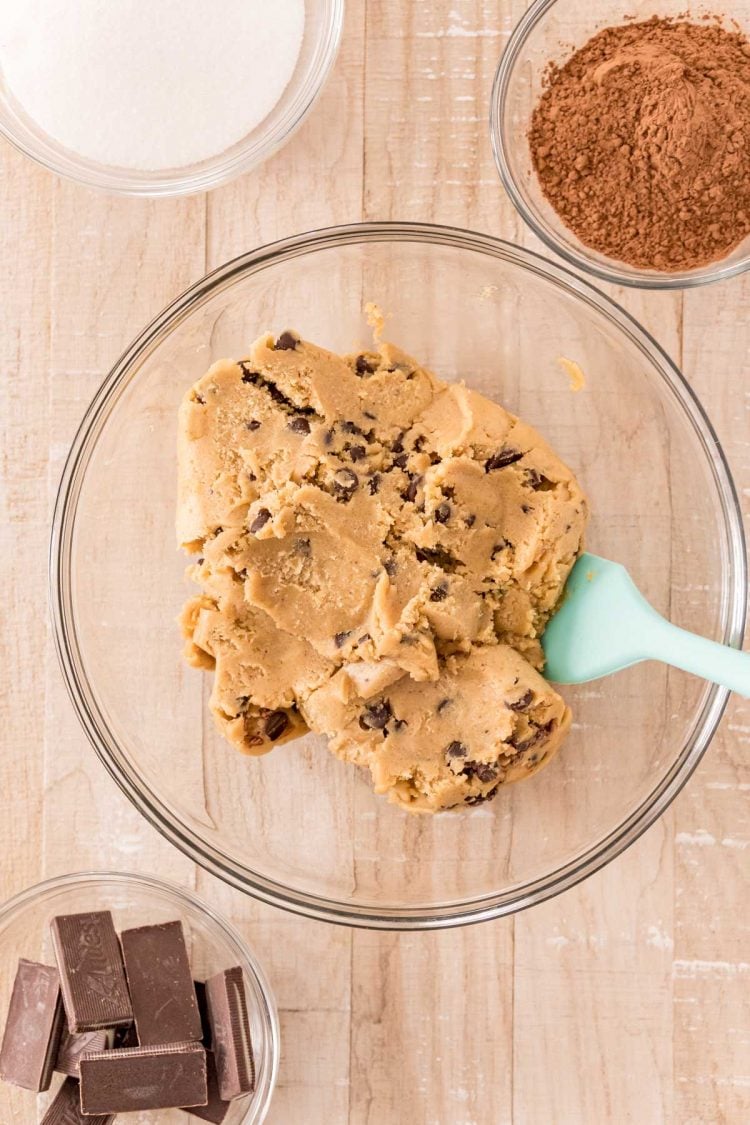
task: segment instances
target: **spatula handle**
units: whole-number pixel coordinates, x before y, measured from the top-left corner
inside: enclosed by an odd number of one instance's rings
[[[750,699],[750,653],[746,653],[691,633],[659,618],[659,625],[649,631],[649,657],[657,659],[726,687]]]

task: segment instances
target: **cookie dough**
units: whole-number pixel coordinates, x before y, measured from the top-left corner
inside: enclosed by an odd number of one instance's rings
[[[188,661],[214,671],[211,711],[230,742],[255,755],[311,729],[329,735],[333,752],[370,770],[376,790],[414,811],[435,811],[488,799],[501,784],[532,773],[557,749],[571,719],[563,702],[538,673],[544,663],[539,639],[581,547],[588,509],[577,480],[535,431],[498,405],[459,383],[447,385],[391,344],[342,358],[288,333],[261,336],[242,362],[220,361],[190,390],[180,408],[178,540],[199,558],[189,571],[202,592],[187,603],[182,619]]]

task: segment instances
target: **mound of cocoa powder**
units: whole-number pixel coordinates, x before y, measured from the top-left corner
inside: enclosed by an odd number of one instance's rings
[[[605,255],[638,267],[669,271],[687,270],[723,258],[750,233],[750,43],[741,32],[728,30],[718,24],[655,18],[604,29],[595,35],[562,66],[549,66],[544,93],[534,111],[529,136],[532,159],[544,194],[568,227],[587,245]]]

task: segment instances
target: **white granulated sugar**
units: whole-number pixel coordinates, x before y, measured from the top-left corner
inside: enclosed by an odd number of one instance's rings
[[[305,19],[304,0],[0,0],[0,65],[4,82],[30,118],[56,141],[84,157],[105,164],[147,171],[180,167],[202,161],[231,147],[259,125],[280,99],[292,75],[300,53]]]

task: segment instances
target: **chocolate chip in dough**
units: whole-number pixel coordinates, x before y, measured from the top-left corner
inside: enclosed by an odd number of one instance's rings
[[[305,435],[310,433],[310,425],[308,421],[305,417],[298,416],[293,418],[288,422],[287,427],[289,430],[295,433]]]
[[[360,445],[354,445],[349,450],[349,456],[353,462],[357,462],[365,458],[366,454],[366,451],[364,447]]]
[[[485,463],[485,472],[487,473],[504,468],[520,460],[525,455],[521,452],[510,449],[506,449],[498,452],[488,459]]]
[[[274,710],[266,718],[264,724],[264,731],[267,738],[271,741],[276,741],[286,731],[290,724],[289,718],[285,711],[281,710]]]
[[[258,510],[255,518],[251,524],[249,529],[252,534],[256,534],[265,527],[267,523],[271,520],[272,516],[271,512],[266,508],[262,508]]]
[[[445,754],[448,759],[465,758],[468,751],[466,746],[462,743],[460,741],[454,740],[446,747]]]
[[[359,724],[362,729],[367,730],[383,730],[392,717],[392,711],[390,702],[386,699],[375,702],[367,706],[363,711],[359,719]]]
[[[335,644],[338,649],[342,648],[351,634],[351,631],[338,632],[340,633],[335,634],[334,639]]]
[[[530,688],[518,699],[512,702],[508,702],[506,705],[509,709],[515,712],[521,712],[527,710],[534,697],[533,692]]]
[[[255,431],[259,429],[261,425],[260,421],[256,419],[252,419],[246,422],[246,426],[247,430],[251,431]]]
[[[274,350],[296,350],[299,343],[299,338],[289,331],[285,331],[279,336],[274,345]]]
[[[451,508],[449,504],[443,501],[435,510],[434,514],[434,518],[436,522],[443,524],[447,523],[451,514]]]
[[[421,475],[415,475],[410,478],[409,484],[403,494],[403,499],[411,504],[417,499],[418,491],[423,479]]]
[[[344,502],[349,501],[359,485],[359,479],[357,475],[353,470],[347,468],[343,468],[336,471],[333,477],[333,487],[338,499]]]
[[[444,582],[433,588],[430,594],[430,601],[435,602],[442,602],[447,598],[448,592],[448,584]]]
[[[375,472],[368,482],[368,488],[371,495],[377,494],[380,488],[381,478],[379,474]]]
[[[356,357],[355,366],[356,373],[361,376],[374,373],[376,369],[376,364],[364,354],[361,354]]]

